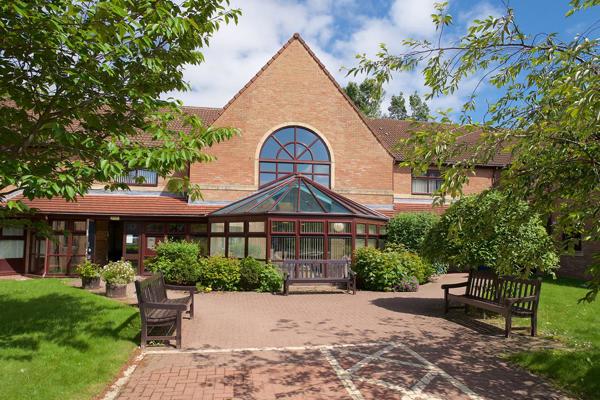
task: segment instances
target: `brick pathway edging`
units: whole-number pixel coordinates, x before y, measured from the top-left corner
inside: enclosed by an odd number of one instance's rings
[[[140,352],[133,360],[129,366],[121,373],[119,378],[114,382],[101,398],[101,400],[115,400],[119,395],[123,387],[125,387],[138,366],[145,356],[144,352]]]

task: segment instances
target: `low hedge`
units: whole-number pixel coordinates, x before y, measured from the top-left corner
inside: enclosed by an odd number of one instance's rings
[[[281,274],[278,268],[271,264],[266,264],[251,257],[240,260],[240,279],[239,286],[240,290],[266,292],[275,292],[281,290],[283,279]]]
[[[368,247],[357,249],[355,253],[353,268],[357,275],[358,281],[364,289],[379,291],[405,291],[409,288],[414,288],[418,287],[418,283],[423,283],[427,282],[433,273],[433,268],[416,254],[406,250],[402,245],[392,245],[382,251],[375,248]]]
[[[210,288],[211,290],[234,291],[239,290],[240,276],[240,262],[238,259],[228,258],[220,256],[214,256],[200,259],[200,273],[197,284],[205,288]]]

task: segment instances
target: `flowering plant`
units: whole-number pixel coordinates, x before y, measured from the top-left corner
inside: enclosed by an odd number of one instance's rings
[[[104,281],[108,284],[127,284],[133,281],[135,277],[135,272],[130,262],[128,261],[121,260],[119,261],[110,262],[103,267],[101,274]]]
[[[76,267],[76,271],[79,276],[83,278],[95,278],[100,277],[100,272],[101,270],[99,265],[95,264],[88,260],[85,260]]]
[[[396,286],[394,289],[398,292],[415,292],[418,290],[419,284],[417,278],[414,276],[409,276],[411,277],[406,277],[401,279],[401,280]]]

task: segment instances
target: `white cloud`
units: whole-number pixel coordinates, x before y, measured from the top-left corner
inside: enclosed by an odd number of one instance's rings
[[[359,0],[244,0],[233,1],[232,7],[241,7],[243,13],[238,25],[222,26],[205,51],[206,62],[198,66],[189,66],[185,71],[185,79],[191,83],[192,91],[170,94],[188,105],[222,107],[262,67],[294,32],[298,31],[340,84],[344,85],[350,80],[360,81],[362,77],[350,78],[339,68],[355,66],[355,54],[364,53],[372,56],[378,51],[380,43],[385,43],[392,52],[402,51],[401,41],[408,38],[433,39],[436,33],[431,21],[435,0],[394,0],[387,10],[369,15],[359,12],[364,3]],[[388,97],[402,90],[405,94],[415,92],[424,93],[423,79],[418,72],[398,74],[386,88]],[[460,13],[456,20],[464,27],[467,22],[490,13],[497,14],[497,10],[486,2],[478,2],[475,7]],[[468,87],[453,95],[431,101],[432,109],[453,107],[458,108],[467,94]],[[387,109],[388,100],[382,109]]]

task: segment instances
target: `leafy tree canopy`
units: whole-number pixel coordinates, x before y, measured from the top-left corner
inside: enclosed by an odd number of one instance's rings
[[[353,101],[356,106],[369,118],[377,118],[381,116],[381,104],[385,93],[384,92],[374,79],[365,79],[362,83],[358,84],[354,82],[349,82],[347,86],[343,89],[346,93]]]
[[[511,275],[529,277],[532,271],[551,272],[558,266],[558,257],[554,249],[554,244],[545,229],[545,225],[537,215],[531,213],[528,206],[525,202],[508,201],[506,195],[496,191],[487,191],[475,196],[467,196],[452,204],[442,217],[440,221],[429,230],[423,244],[423,254],[433,262],[445,262],[451,265],[465,269],[488,266],[501,275]]]
[[[417,121],[427,121],[430,117],[430,109],[424,100],[415,92],[409,96],[409,105],[412,113],[409,115],[406,108],[406,103],[403,92],[400,92],[399,95],[392,95],[390,105],[388,108],[388,113],[387,118],[401,120],[411,119]]]
[[[60,197],[71,200],[86,193],[94,181],[107,182],[107,190],[127,189],[127,185],[114,181],[128,171],[140,168],[153,170],[163,177],[186,168],[189,163],[211,161],[204,149],[235,134],[235,129],[207,128],[198,117],[184,114],[178,101],[160,99],[165,92],[187,89],[182,70],[185,64],[197,64],[203,61],[202,50],[223,23],[237,22],[239,10],[229,8],[229,0],[54,0],[16,0],[0,3],[0,200],[4,200],[0,211],[4,217],[26,210],[25,204],[5,199],[12,190],[20,188],[29,199]],[[173,182],[173,187],[182,190],[195,190],[185,178]]]
[[[485,164],[500,152],[510,153],[512,161],[502,175],[500,187],[512,199],[527,200],[535,212],[554,216],[557,237],[564,233],[567,238],[581,235],[584,240],[600,240],[600,132],[598,128],[600,120],[600,63],[598,31],[598,20],[573,39],[564,42],[556,33],[527,34],[518,26],[512,9],[508,7],[502,16],[473,21],[464,36],[450,44],[444,34],[444,28],[454,22],[448,11],[446,3],[437,4],[437,13],[432,16],[440,38],[435,41],[404,40],[406,51],[400,54],[391,54],[384,45],[373,61],[362,54],[358,66],[349,73],[367,72],[374,75],[379,83],[390,80],[395,72],[420,69],[430,90],[427,99],[452,94],[472,76],[480,77],[480,83],[459,112],[460,127],[452,124],[432,125],[421,128],[401,144],[407,157],[407,164],[421,172],[431,164],[446,165],[446,161],[458,158],[463,160],[445,169],[441,195],[460,196],[463,187],[478,165]],[[489,85],[498,89],[501,96],[489,104],[484,122],[477,125],[470,119],[481,85]],[[571,9],[568,14],[596,11],[600,0],[570,0]],[[593,299],[600,288],[600,260],[588,269],[593,277],[588,300]],[[460,139],[469,130],[479,130],[478,139],[466,152],[466,143]],[[451,122],[447,113],[442,113],[442,122]]]

